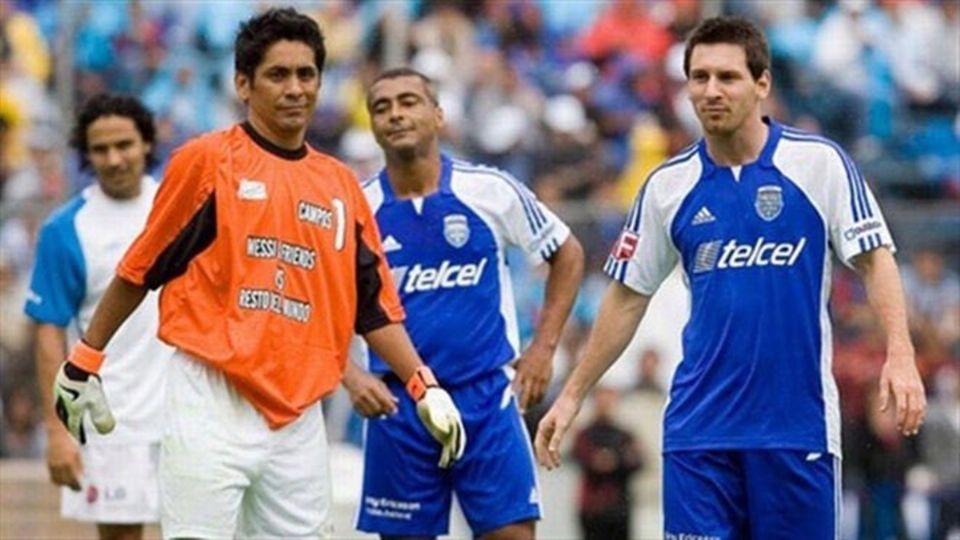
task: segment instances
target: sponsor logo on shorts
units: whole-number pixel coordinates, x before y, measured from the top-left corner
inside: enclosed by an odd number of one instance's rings
[[[409,521],[413,519],[413,514],[421,509],[421,502],[405,501],[382,497],[364,496],[364,502],[365,510],[369,515],[377,517],[400,520]]]
[[[664,540],[721,540],[721,537],[716,535],[709,535],[694,533],[679,533],[665,532]]]

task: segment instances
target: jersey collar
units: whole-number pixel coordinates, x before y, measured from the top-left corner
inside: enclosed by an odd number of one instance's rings
[[[260,147],[266,151],[283,159],[290,160],[297,160],[301,159],[307,155],[307,147],[305,143],[298,149],[292,150],[281,147],[273,143],[256,131],[248,120],[240,124],[245,133]]]
[[[773,156],[782,133],[782,125],[768,116],[763,116],[762,121],[767,124],[769,128],[767,140],[756,163],[764,167],[773,168]],[[703,166],[703,175],[707,176],[715,170],[717,166],[709,155],[707,150],[705,138],[701,138],[698,144],[698,150]]]
[[[446,194],[451,193],[452,160],[446,154],[440,154],[441,165],[438,192]],[[396,196],[389,179],[387,168],[385,166],[379,173],[379,180],[381,187],[384,202],[396,200]]]

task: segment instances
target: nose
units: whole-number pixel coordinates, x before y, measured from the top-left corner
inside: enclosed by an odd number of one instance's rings
[[[304,93],[304,89],[303,85],[297,77],[295,75],[289,79],[285,89],[285,93],[289,96],[294,97],[298,97]]]
[[[107,150],[106,161],[109,166],[119,166],[122,162],[122,155],[119,149],[111,147]]]
[[[710,76],[706,84],[705,93],[706,97],[717,97],[721,96],[720,87],[716,77]]]
[[[403,116],[403,110],[399,103],[394,103],[390,105],[389,116],[390,121],[399,121]]]

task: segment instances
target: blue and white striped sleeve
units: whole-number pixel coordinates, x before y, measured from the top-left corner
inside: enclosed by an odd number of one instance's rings
[[[652,176],[640,191],[627,217],[623,228],[608,257],[604,270],[611,278],[642,294],[652,295],[677,263],[678,256],[669,238],[667,226],[663,219],[661,209],[657,208],[654,180]]]
[[[505,173],[502,178],[508,189],[504,190],[504,196],[510,199],[506,212],[502,217],[507,240],[523,250],[531,264],[536,265],[548,261],[566,240],[570,234],[570,230],[566,224],[534,195],[529,189]]]
[[[882,246],[895,250],[893,239],[880,208],[868,185],[852,159],[837,146],[836,151],[830,153],[830,162],[826,168],[830,204],[829,229],[831,243],[835,252],[842,262],[849,266],[856,256]]]

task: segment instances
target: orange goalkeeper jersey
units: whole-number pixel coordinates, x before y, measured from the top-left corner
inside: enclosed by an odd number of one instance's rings
[[[341,162],[306,147],[296,152],[277,147],[255,132],[247,123],[189,141],[173,154],[145,228],[119,264],[117,274],[127,281],[154,289],[161,286],[159,338],[222,370],[237,390],[261,412],[273,429],[285,425],[338,384],[344,369],[351,337],[403,319],[403,311],[388,271],[375,221],[353,174]]]

